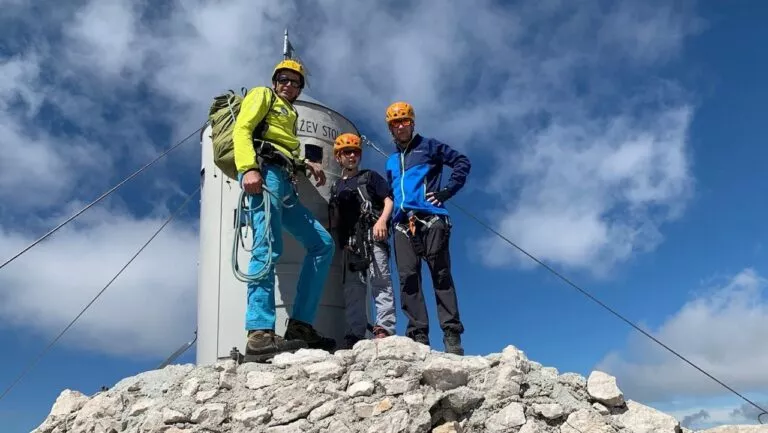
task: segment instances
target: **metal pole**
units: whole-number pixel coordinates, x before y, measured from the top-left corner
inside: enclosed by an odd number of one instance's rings
[[[157,367],[157,369],[162,369],[164,368],[174,361],[186,351],[190,347],[194,344],[197,339],[197,329],[194,334],[195,335],[193,339],[183,345],[178,349]]]

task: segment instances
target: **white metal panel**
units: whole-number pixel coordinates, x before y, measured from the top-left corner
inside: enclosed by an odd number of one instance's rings
[[[197,364],[213,363],[218,358],[227,358],[233,346],[244,352],[245,326],[246,285],[235,278],[231,269],[231,252],[234,232],[234,214],[240,190],[238,183],[223,175],[213,163],[209,127],[202,135],[203,185],[201,204],[199,282],[198,293],[198,323]],[[314,159],[321,150],[323,168],[330,173],[339,173],[340,169],[332,154],[333,141],[338,134],[345,132],[359,132],[349,120],[311,98],[303,97],[295,104],[299,114],[298,134],[302,145],[302,155]],[[276,332],[282,336],[295,296],[296,283],[305,254],[304,248],[288,233],[283,232],[284,252],[276,268],[276,299],[277,313]],[[345,326],[343,290],[341,286],[341,252],[337,251],[327,280],[314,325],[322,333],[342,341]],[[327,227],[327,205],[330,183],[335,177],[328,174],[328,184],[318,188],[302,177],[298,184],[299,195],[303,204]],[[241,247],[237,261],[242,272],[247,272],[249,255]],[[253,235],[249,233],[246,243],[250,249]]]
[[[212,163],[213,154],[210,139],[211,127],[207,126],[201,135],[202,151],[202,157],[201,180],[202,186],[200,202],[200,228],[198,270],[198,310],[196,352],[198,361],[208,363],[214,360],[217,352],[218,330],[218,306],[220,280],[219,276],[220,246],[219,232],[221,227],[222,199],[221,189],[223,184],[221,172]]]

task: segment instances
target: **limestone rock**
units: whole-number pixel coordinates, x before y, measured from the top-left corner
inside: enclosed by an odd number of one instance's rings
[[[425,365],[423,372],[423,379],[429,385],[440,390],[450,390],[467,384],[469,376],[467,371],[463,369],[461,363],[444,358],[434,358]]]
[[[447,423],[443,424],[433,429],[431,433],[462,433],[463,429],[459,423],[454,421]]]
[[[285,368],[291,366],[309,364],[327,360],[333,357],[329,353],[319,349],[300,349],[293,353],[281,353],[275,356],[272,361],[272,365]]]
[[[485,426],[488,432],[506,432],[515,427],[524,425],[526,421],[523,405],[521,403],[513,402],[504,407],[504,408],[492,416],[485,422]]]
[[[340,403],[336,401],[329,401],[312,410],[308,416],[308,420],[313,423],[328,417],[334,414],[336,410],[336,406]]]
[[[307,417],[311,411],[320,406],[326,401],[315,398],[309,398],[307,399],[295,399],[286,404],[281,405],[272,411],[272,420],[270,421],[270,425],[279,425],[291,423],[299,419]]]
[[[198,403],[204,403],[216,396],[218,394],[218,390],[216,389],[212,389],[214,390],[200,391],[198,392],[195,397],[195,401]]]
[[[61,392],[52,407],[50,415],[55,416],[66,416],[81,409],[88,401],[88,397],[79,392],[67,389]]]
[[[442,406],[451,410],[457,414],[463,414],[472,410],[484,401],[485,398],[482,393],[471,389],[465,386],[462,386],[446,393],[440,402]]]
[[[590,396],[609,407],[619,406],[624,404],[624,397],[617,385],[615,377],[609,375],[603,372],[597,371],[593,371],[587,379],[587,390]]]
[[[331,361],[321,361],[321,362],[305,366],[303,370],[309,377],[318,381],[326,381],[330,379],[337,379],[341,377],[344,372],[344,368],[339,363]]]
[[[602,404],[598,402],[596,402],[592,404],[593,409],[594,409],[599,413],[602,415],[606,415],[610,414],[610,410]]]
[[[348,388],[347,392],[350,397],[369,396],[373,394],[375,388],[373,383],[366,381],[361,381],[353,384]]]
[[[87,396],[71,390],[62,391],[52,406],[50,414],[33,433],[231,433],[248,432],[271,433],[464,433],[475,432],[550,433],[686,433],[673,417],[625,398],[613,377],[601,372],[592,372],[587,379],[576,373],[565,373],[528,359],[523,351],[508,345],[503,351],[485,356],[460,356],[434,351],[405,337],[394,336],[382,339],[360,341],[351,349],[331,354],[321,350],[304,349],[276,356],[271,363],[238,365],[229,359],[209,365],[172,365],[124,379],[108,390]],[[766,426],[727,426],[704,431],[708,433],[768,433]]]
[[[166,424],[181,423],[190,421],[189,416],[186,414],[177,410],[172,409],[168,408],[164,408],[162,412],[162,418],[164,423]]]
[[[276,380],[276,375],[271,372],[262,372],[252,371],[247,373],[246,377],[247,379],[246,383],[246,387],[253,390],[256,390],[273,385]]]
[[[570,414],[567,418],[564,424],[560,427],[561,433],[582,433],[586,432],[595,433],[616,433],[617,430],[612,426],[606,423],[604,419],[596,411],[589,409],[581,409]]]
[[[418,381],[413,379],[397,378],[392,379],[384,379],[379,381],[379,383],[384,389],[386,395],[398,395],[403,394],[414,389],[418,387]]]
[[[192,423],[213,426],[217,426],[224,422],[228,414],[226,405],[223,403],[210,403],[212,404],[207,404],[195,410],[192,414],[190,420]]]
[[[627,410],[621,414],[615,415],[615,418],[623,425],[635,433],[676,433],[679,429],[679,422],[673,417],[650,407],[641,404],[631,400],[627,401]]]
[[[549,419],[556,419],[562,416],[564,413],[562,406],[556,403],[551,403],[549,404],[534,404],[533,407],[534,412],[543,417]]]
[[[181,392],[182,396],[191,396],[195,395],[198,391],[200,386],[200,382],[198,378],[192,377],[184,383]]]
[[[269,421],[271,417],[271,413],[267,407],[263,407],[261,408],[240,412],[234,415],[233,419],[247,428],[253,428],[261,425]]]
[[[356,343],[353,349],[356,362],[361,363],[370,362],[374,360],[395,360],[408,362],[423,361],[430,352],[430,348],[428,346],[415,342],[409,338],[402,336],[392,336],[384,339],[374,340],[363,340]]]
[[[537,363],[531,363],[527,358],[524,352],[517,348],[511,345],[504,348],[502,352],[500,362],[504,364],[510,365],[516,368],[523,373],[528,373],[531,369],[532,365]]]
[[[518,433],[548,433],[547,427],[536,421],[531,419],[526,422],[526,424],[521,427]]]

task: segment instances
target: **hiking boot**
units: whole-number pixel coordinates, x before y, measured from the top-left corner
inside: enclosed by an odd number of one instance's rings
[[[445,352],[463,356],[464,354],[464,350],[462,346],[460,333],[450,330],[444,331],[444,336],[443,340],[445,348]]]
[[[390,334],[390,333],[382,327],[376,325],[373,329],[374,338],[377,339],[385,338],[391,335]]]
[[[306,348],[307,344],[303,341],[299,340],[287,340],[277,335],[271,330],[249,330],[245,353],[245,362],[265,362],[271,359],[278,353],[290,352],[294,352],[302,348]]]
[[[427,333],[422,331],[416,331],[407,336],[416,342],[423,344],[427,346],[430,346],[429,337]]]
[[[344,343],[343,348],[348,350],[353,348],[354,344],[363,339],[363,337],[351,334],[348,334],[344,336]]]
[[[336,347],[336,343],[334,339],[322,336],[309,324],[293,319],[289,319],[287,328],[285,334],[285,339],[296,340],[304,340],[310,349],[320,349],[329,352],[333,352]]]

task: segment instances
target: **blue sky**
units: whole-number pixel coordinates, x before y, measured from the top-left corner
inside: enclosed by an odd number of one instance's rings
[[[526,249],[745,395],[768,405],[766,276],[764,173],[766,131],[763,119],[768,63],[758,42],[767,38],[768,7],[761,2],[700,3],[678,10],[659,0],[612,7],[608,2],[537,2],[534,6],[483,1],[474,10],[452,9],[436,0],[408,9],[385,9],[374,3],[351,6],[332,1],[309,11],[287,2],[261,9],[246,0],[215,7],[202,0],[182,9],[177,1],[156,5],[84,1],[30,7],[19,1],[4,0],[0,54],[0,260],[10,256],[202,123],[212,96],[224,89],[263,84],[280,53],[283,27],[290,25],[295,46],[312,71],[310,95],[341,111],[384,148],[391,149],[382,119],[388,103],[403,98],[415,104],[419,130],[454,145],[474,161],[470,181],[456,200]],[[696,427],[727,423],[755,423],[755,416],[738,399],[539,267],[453,208],[455,228],[452,240],[455,276],[466,332],[464,339],[468,354],[488,354],[512,343],[542,364],[586,375],[598,368],[615,375],[627,396],[684,418],[705,411]],[[195,325],[198,209],[194,200],[187,213],[173,223],[0,404],[0,422],[10,433],[30,431],[42,421],[59,392],[67,387],[88,393],[155,366],[192,336]],[[199,146],[193,141],[0,272],[0,371],[3,390],[135,252],[199,181]],[[429,277],[424,284],[437,348],[441,347]],[[372,168],[383,169],[383,159],[370,151],[364,159]],[[193,348],[178,362],[195,362]]]

